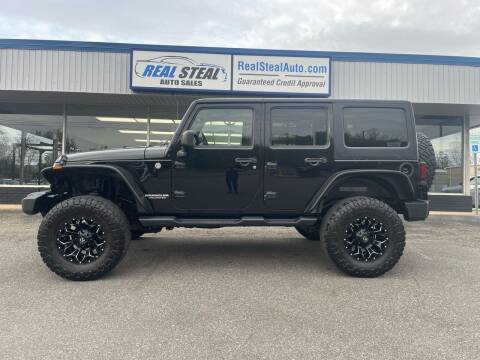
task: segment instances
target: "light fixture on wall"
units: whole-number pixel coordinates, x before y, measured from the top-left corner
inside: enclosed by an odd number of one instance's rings
[[[121,129],[117,131],[124,134],[147,134],[147,130],[135,130],[125,129]],[[160,135],[172,135],[175,133],[172,131],[150,131],[151,134]]]
[[[147,123],[147,119],[145,118],[134,118],[112,117],[102,117],[100,116],[95,118],[99,121],[106,122],[134,123]],[[179,124],[181,120],[177,119],[164,119],[152,118],[151,120],[150,118],[150,123],[159,124]]]
[[[169,139],[162,140],[160,139],[150,139],[150,143],[166,143],[170,141]],[[135,143],[136,142],[146,143],[148,141],[145,139],[134,139]]]

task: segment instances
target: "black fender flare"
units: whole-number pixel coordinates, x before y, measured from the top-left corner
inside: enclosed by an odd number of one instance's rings
[[[403,189],[406,191],[406,196],[407,200],[415,200],[415,190],[409,176],[402,172],[395,170],[371,169],[355,169],[353,170],[346,170],[340,171],[330,176],[320,187],[306,206],[305,211],[306,214],[313,214],[318,212],[319,205],[326,194],[337,184],[341,181],[354,177],[363,175],[387,178],[395,178],[399,180]]]
[[[127,187],[131,192],[135,200],[139,212],[145,214],[153,214],[153,208],[149,201],[144,195],[144,193],[139,185],[131,173],[119,166],[104,164],[67,164],[62,169],[54,170],[51,168],[46,168],[42,170],[42,174],[51,184],[55,177],[60,175],[64,172],[68,172],[72,170],[89,170],[89,169],[113,172],[119,176]]]

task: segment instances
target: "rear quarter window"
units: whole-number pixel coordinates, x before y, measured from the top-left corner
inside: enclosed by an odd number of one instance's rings
[[[407,127],[407,117],[404,109],[399,108],[361,107],[348,107],[343,109],[344,137],[345,145],[349,147],[382,147],[395,148],[408,146]]]

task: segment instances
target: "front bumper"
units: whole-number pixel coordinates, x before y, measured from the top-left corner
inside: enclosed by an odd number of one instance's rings
[[[51,192],[47,190],[47,191],[36,192],[28,194],[22,201],[22,209],[24,213],[31,215],[35,214],[42,210],[47,204],[49,200],[48,196]]]
[[[428,200],[415,200],[417,201],[405,202],[405,207],[404,216],[405,220],[410,221],[415,221],[424,220],[428,217],[429,213],[429,204]]]

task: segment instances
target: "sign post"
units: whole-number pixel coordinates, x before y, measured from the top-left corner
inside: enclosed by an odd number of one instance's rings
[[[478,191],[478,160],[479,144],[477,143],[472,143],[471,146],[471,152],[473,153],[474,157],[474,166],[475,186],[474,192],[475,200],[474,198],[475,209],[475,213],[477,216],[479,212]]]

